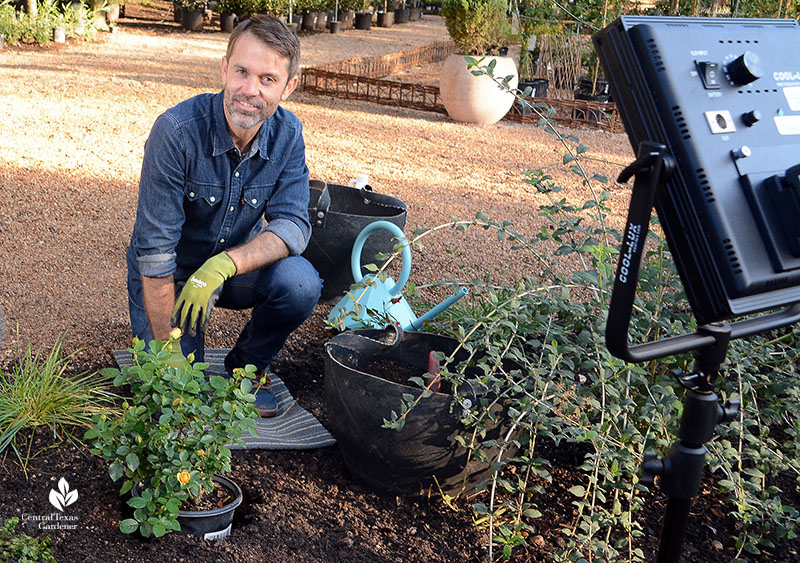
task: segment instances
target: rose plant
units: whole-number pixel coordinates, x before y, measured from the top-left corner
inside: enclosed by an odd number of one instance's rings
[[[160,537],[170,531],[179,531],[178,512],[185,500],[196,504],[204,493],[214,490],[213,475],[230,471],[231,452],[227,444],[243,444],[241,438],[245,430],[256,436],[255,421],[259,414],[253,405],[255,368],[251,365],[235,370],[231,378],[205,374],[208,364],[193,361],[193,353],[186,358],[179,352],[180,329],[175,329],[166,342],[152,340],[146,348],[144,341],[133,339],[133,365],[121,369],[107,368],[100,373],[114,377],[114,386],[131,385],[131,397],[122,403],[122,415],[113,418],[103,415],[94,416],[94,426],[86,432],[85,439],[92,440],[92,453],[110,461],[109,473],[113,481],[123,480],[120,495],[136,490],[127,503],[133,509],[133,517],[121,520],[120,529],[125,533],[139,532],[146,537]]]

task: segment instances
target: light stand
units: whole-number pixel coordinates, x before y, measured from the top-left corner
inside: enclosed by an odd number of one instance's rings
[[[659,546],[658,563],[679,562],[691,501],[699,492],[706,451],[705,444],[712,439],[717,424],[732,420],[739,414],[739,403],[731,401],[722,406],[715,391],[715,383],[727,352],[730,340],[745,337],[792,324],[800,320],[800,304],[793,305],[780,312],[732,323],[712,323],[700,326],[695,333],[673,337],[629,347],[627,341],[640,264],[654,202],[675,168],[675,164],[664,145],[643,141],[639,147],[638,158],[620,174],[619,182],[623,183],[634,177],[633,191],[609,311],[606,333],[607,345],[612,354],[628,362],[642,362],[691,351],[696,356],[692,374],[672,373],[686,390],[677,441],[673,445],[667,457],[659,459],[656,453],[646,453],[642,469],[642,482],[650,484],[657,475],[661,489],[669,496]]]

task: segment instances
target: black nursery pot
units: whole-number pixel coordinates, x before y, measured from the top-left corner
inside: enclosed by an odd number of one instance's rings
[[[422,389],[388,381],[358,369],[377,359],[389,359],[409,364],[419,369],[420,374],[426,372],[429,353],[436,350],[450,355],[458,344],[457,340],[439,335],[413,332],[402,333],[392,344],[384,343],[389,333],[378,330],[356,330],[343,333],[333,338],[326,344],[325,373],[325,395],[330,425],[350,474],[362,484],[379,492],[412,494],[438,491],[437,484],[444,493],[453,494],[476,485],[489,476],[489,464],[475,461],[455,438],[468,433],[460,420],[464,405],[452,405],[454,398],[450,394],[436,393],[422,399],[410,413],[402,430],[382,428],[383,421],[394,411],[399,411],[403,394],[419,396]],[[470,388],[468,395],[472,404],[477,404],[481,397],[481,391]],[[497,425],[488,429],[489,436],[499,440],[501,428]],[[491,460],[498,448],[486,452]]]
[[[220,508],[205,510],[191,511],[179,510],[178,519],[181,526],[180,534],[198,536],[207,540],[227,538],[230,534],[235,510],[242,502],[243,494],[240,487],[233,481],[221,475],[215,475],[212,480],[227,491],[232,501]]]
[[[230,535],[235,509],[242,503],[243,495],[240,487],[233,481],[221,475],[215,475],[212,480],[222,487],[229,495],[232,500],[221,508],[194,511],[178,510],[178,521],[182,529],[176,533],[183,535],[190,535],[200,537],[206,540],[223,539]],[[136,484],[131,492],[132,496],[138,496],[142,488]]]
[[[372,18],[372,13],[355,13],[355,22],[354,27],[359,30],[368,30],[371,28]]]

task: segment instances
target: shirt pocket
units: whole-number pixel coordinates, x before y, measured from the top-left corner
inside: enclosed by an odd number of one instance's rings
[[[215,184],[197,182],[193,180],[188,180],[184,190],[185,196],[190,205],[196,206],[202,209],[205,205],[205,209],[217,207],[222,201],[224,197],[224,186]]]
[[[248,212],[258,214],[259,216],[263,214],[265,207],[271,196],[274,188],[274,184],[270,184],[266,185],[257,185],[245,186],[243,190],[243,202],[248,209]]]

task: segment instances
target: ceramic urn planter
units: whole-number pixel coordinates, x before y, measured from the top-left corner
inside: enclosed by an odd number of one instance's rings
[[[513,94],[500,88],[491,78],[485,75],[475,76],[467,67],[467,63],[463,54],[453,54],[445,61],[440,76],[440,94],[442,102],[450,116],[458,121],[482,124],[494,124],[505,116],[513,104],[515,99]],[[488,64],[491,60],[495,60],[494,77],[502,79],[509,75],[514,76],[509,83],[509,88],[516,88],[518,81],[518,74],[515,62],[511,57],[493,56],[485,56],[482,66]],[[482,57],[475,56],[479,61]]]

